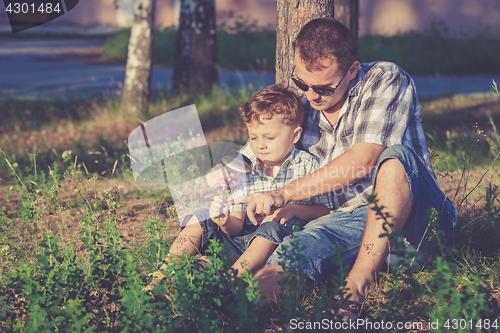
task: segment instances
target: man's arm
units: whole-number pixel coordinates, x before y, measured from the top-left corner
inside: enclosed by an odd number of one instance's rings
[[[286,202],[301,200],[306,199],[322,194],[331,192],[338,190],[363,178],[372,172],[377,162],[380,155],[386,147],[377,144],[367,143],[355,143],[350,150],[342,154],[322,168],[283,187],[283,195]]]
[[[369,143],[355,143],[350,150],[342,154],[322,168],[315,172],[296,180],[277,190],[256,193],[234,201],[240,203],[248,203],[247,208],[247,212],[249,219],[255,224],[259,223],[255,215],[270,214],[273,207],[284,207],[288,202],[307,199],[322,194],[331,192],[337,190],[370,174],[375,166],[381,153],[386,147],[381,145]]]
[[[284,207],[276,209],[271,215],[267,215],[262,222],[270,221],[274,221],[283,224],[288,221],[295,217],[303,221],[308,222],[320,217],[326,215],[330,213],[330,209],[323,205],[318,204],[316,205],[311,205],[289,204]]]

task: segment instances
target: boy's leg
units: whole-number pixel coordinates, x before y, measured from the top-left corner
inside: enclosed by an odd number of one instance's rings
[[[268,259],[274,251],[278,245],[282,243],[285,238],[289,235],[294,227],[298,227],[298,230],[303,229],[306,223],[296,218],[293,218],[285,223],[285,225],[272,221],[268,221],[261,224],[254,233],[245,236],[245,242],[246,250],[238,260],[233,264],[232,268],[238,270],[238,277],[241,277],[247,268],[253,274],[263,267]],[[245,261],[249,264],[244,269],[242,266]]]
[[[207,238],[211,236],[207,230],[209,229],[205,220],[209,218],[208,211],[207,209],[198,209],[184,217],[183,221],[181,221],[181,229],[180,233],[177,237],[169,250],[169,254],[163,261],[168,262],[173,257],[181,257],[186,250],[189,256],[191,256],[198,254],[203,246],[203,238]],[[165,262],[160,269],[165,270],[168,268]],[[205,237],[203,234],[205,229]]]
[[[187,249],[188,255],[192,256],[198,253],[201,243],[202,230],[199,222],[200,222],[196,216],[192,216],[190,220],[188,225],[182,230],[170,248],[169,253],[174,255],[181,256]]]
[[[237,270],[238,274],[237,276],[241,278],[246,269],[247,269],[253,274],[263,267],[266,262],[268,258],[273,252],[278,245],[264,238],[260,237],[255,237],[245,252],[238,259],[232,266],[233,269]],[[246,266],[244,266],[246,261]]]
[[[239,236],[233,237],[226,234],[221,230],[220,226],[210,218],[208,209],[202,208],[194,211],[185,217],[181,224],[185,226],[171,247],[169,253],[178,257],[182,256],[183,251],[187,250],[189,255],[192,256],[199,254],[203,255],[210,245],[210,240],[217,240],[221,246],[224,246],[227,251],[226,256],[233,261],[238,259],[245,250],[244,236]],[[162,265],[162,269],[165,269],[166,265]]]
[[[188,225],[182,230],[172,245],[169,251],[169,255],[163,261],[168,261],[172,257],[181,257],[186,250],[189,256],[193,256],[199,253],[200,248],[202,239],[202,229],[197,217],[193,215],[190,220]],[[166,269],[167,265],[163,263],[161,269]]]
[[[199,221],[203,216],[196,212],[187,216],[188,221],[186,226],[182,230],[172,245],[167,256],[163,261],[164,262],[160,268],[160,270],[149,274],[153,278],[145,289],[150,291],[166,277],[162,272],[163,271],[169,269],[167,264],[170,260],[174,260],[176,265],[180,265],[180,261],[174,259],[182,256],[187,250],[188,256],[193,256],[200,252],[202,244],[202,239],[203,235],[202,226],[203,221]]]

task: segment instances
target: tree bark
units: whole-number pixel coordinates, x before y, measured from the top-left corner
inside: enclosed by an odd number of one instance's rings
[[[200,89],[210,90],[214,84],[218,84],[217,61],[216,26],[215,13],[215,0],[182,0],[181,5],[179,23],[175,45],[173,84],[173,91],[186,90],[192,91]]]
[[[278,0],[277,36],[276,55],[276,83],[286,86],[294,86],[290,78],[294,67],[294,56],[292,46],[293,41],[304,24],[313,19],[321,17],[334,17],[334,0]]]
[[[359,0],[335,0],[335,18],[349,28],[357,42],[359,27]]]
[[[128,113],[147,112],[150,93],[150,85],[152,68],[152,64],[154,17],[155,0],[135,0],[134,7],[134,22],[131,29],[131,33],[128,50],[125,82],[122,97],[122,108]]]

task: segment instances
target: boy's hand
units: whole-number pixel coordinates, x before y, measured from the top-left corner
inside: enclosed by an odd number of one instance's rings
[[[288,201],[283,195],[281,189],[273,191],[259,192],[243,197],[237,198],[228,202],[232,205],[242,203],[247,203],[247,215],[251,222],[255,225],[259,224],[263,216],[271,214],[273,208],[277,208],[282,207],[286,205]]]
[[[293,205],[287,205],[287,206],[280,208],[276,209],[271,215],[267,215],[264,219],[263,222],[272,221],[276,222],[282,225],[283,225],[288,221],[295,217],[295,211]]]
[[[229,216],[229,208],[227,204],[223,199],[221,196],[214,196],[214,199],[209,209],[209,214],[211,219],[219,225],[223,225],[227,223]]]

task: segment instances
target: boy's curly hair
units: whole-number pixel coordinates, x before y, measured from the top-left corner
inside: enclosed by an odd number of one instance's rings
[[[291,126],[301,126],[304,118],[304,109],[300,97],[294,91],[278,85],[272,85],[254,93],[250,99],[239,107],[240,114],[243,120],[246,124],[253,122],[255,120],[261,122],[261,116],[264,116],[264,119],[270,119],[275,115],[282,115],[285,124]]]

